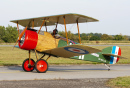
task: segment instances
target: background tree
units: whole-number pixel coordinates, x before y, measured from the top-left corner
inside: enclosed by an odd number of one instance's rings
[[[104,34],[101,36],[101,40],[110,40],[110,36],[106,34]]]
[[[111,35],[109,35],[109,39],[110,38],[109,40],[112,40],[115,38]]]
[[[99,38],[103,35],[100,33],[95,33],[92,35],[96,36],[100,37]]]
[[[123,38],[125,40],[129,40],[129,39],[127,35],[124,35]]]
[[[0,26],[0,38],[2,39],[5,34],[5,27],[4,26]]]
[[[90,41],[90,39],[93,35],[93,33],[91,33],[87,34],[88,41],[89,39]]]
[[[78,42],[79,38],[78,40],[78,35],[73,35],[75,34],[71,33],[71,31],[69,31],[67,32],[68,38],[69,39],[73,41]],[[58,35],[59,34],[61,36],[66,38],[66,35],[64,31],[59,31]]]
[[[18,32],[16,27],[11,27],[13,26],[8,25],[8,27],[6,27],[5,34],[2,39],[6,42],[10,43],[18,41],[17,40],[18,36]]]
[[[88,38],[86,34],[87,33],[82,33],[81,35],[81,39],[84,40],[88,40]]]
[[[89,39],[92,40],[100,40],[100,37],[96,36],[93,36]]]
[[[123,40],[124,39],[122,35],[115,35],[114,38],[114,40]]]

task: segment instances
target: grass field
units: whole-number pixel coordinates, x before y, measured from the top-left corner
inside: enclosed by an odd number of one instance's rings
[[[107,83],[106,85],[111,87],[114,88],[130,88],[130,76],[125,76],[127,77],[118,77],[114,79],[110,79]]]
[[[18,48],[14,48],[14,50],[12,50],[12,47],[0,47],[0,65],[21,65],[24,60],[29,57],[28,55],[28,51],[19,49]],[[86,61],[78,60],[71,59],[67,58],[63,58],[59,57],[60,58],[52,57],[48,60],[49,65],[50,64],[98,64],[100,63]],[[118,63],[119,64],[130,64],[130,56],[129,54],[130,50],[130,46],[120,46],[120,47],[122,50],[122,56],[127,58],[129,59],[120,59]],[[92,46],[95,48],[102,49],[107,47],[109,46]],[[35,53],[33,51],[31,54],[31,58],[35,60],[36,61]],[[38,54],[39,59],[42,55],[43,54]],[[48,58],[46,57],[48,56],[44,57],[44,59]]]

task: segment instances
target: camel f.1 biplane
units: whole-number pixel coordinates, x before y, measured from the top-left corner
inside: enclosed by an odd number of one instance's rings
[[[63,15],[58,15],[42,17],[33,18],[17,20],[10,21],[17,24],[17,26],[19,37],[16,43],[18,42],[18,48],[19,48],[30,51],[29,52],[29,58],[24,60],[22,66],[24,70],[25,71],[29,72],[34,70],[34,68],[35,68],[37,72],[43,73],[47,71],[48,69],[48,65],[47,60],[51,57],[49,56],[62,57],[74,59],[90,61],[103,63],[106,64],[115,64],[120,59],[121,55],[121,50],[118,46],[114,46],[108,47],[102,50],[96,49],[89,46],[85,46],[81,44],[80,34],[79,30],[79,26],[78,23],[93,22],[99,21],[98,20],[91,17],[86,16],[77,14],[61,14]],[[68,39],[67,32],[66,24],[75,24],[73,23],[77,24],[78,33],[79,39],[79,43],[77,43]],[[56,29],[58,24],[63,24],[65,27],[66,38],[60,37],[56,38],[56,34],[52,35],[51,33],[47,32],[47,25],[48,26],[56,25]],[[35,51],[37,61],[35,62],[30,56],[30,52],[31,50]],[[19,25],[20,25],[26,28],[20,33],[19,30]],[[42,26],[45,26],[46,30],[42,33],[40,33],[41,31]],[[38,59],[37,54],[38,53],[43,53],[43,56]],[[46,60],[42,59],[45,55],[48,55],[48,57]],[[39,30],[35,30],[34,27],[40,27],[40,29]],[[108,68],[108,69],[110,68],[106,65]]]

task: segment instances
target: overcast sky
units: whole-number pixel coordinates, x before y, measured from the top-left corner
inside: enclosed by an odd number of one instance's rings
[[[10,22],[10,20],[14,20],[21,19],[36,17],[46,16],[62,14],[69,13],[75,13],[84,15],[89,16],[95,18],[99,20],[99,22],[93,22],[89,23],[79,24],[80,29],[80,33],[91,33],[89,32],[98,33],[105,33],[111,35],[121,34],[126,35],[130,35],[130,0],[0,0],[0,25],[3,26],[7,27],[8,25],[15,26],[17,25],[15,24]],[[66,30],[70,30],[74,33],[76,33],[77,32],[76,25],[68,25]],[[58,29],[61,31],[65,29],[62,28],[65,26],[60,25]],[[51,30],[52,26],[49,30]]]

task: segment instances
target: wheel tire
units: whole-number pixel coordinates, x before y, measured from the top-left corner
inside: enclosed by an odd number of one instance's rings
[[[24,60],[22,66],[23,70],[27,72],[32,72],[34,70],[35,66],[35,62],[32,58],[30,61],[31,61],[31,66],[29,66],[29,58],[28,58]]]
[[[36,71],[40,73],[45,73],[48,69],[48,64],[45,60],[41,59],[40,59],[36,62],[35,67]]]

